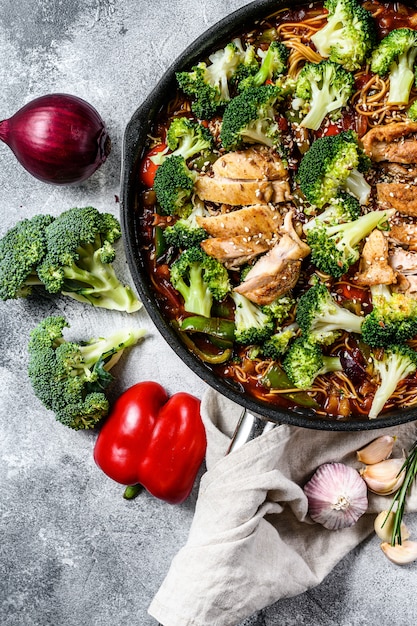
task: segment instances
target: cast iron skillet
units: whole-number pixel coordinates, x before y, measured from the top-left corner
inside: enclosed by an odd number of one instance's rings
[[[283,0],[257,0],[234,12],[213,26],[197,39],[180,55],[146,99],[134,113],[126,128],[124,137],[121,190],[121,221],[124,243],[129,267],[140,297],[145,308],[162,336],[188,367],[192,370],[204,381],[223,395],[249,410],[263,416],[270,421],[286,423],[300,427],[330,431],[353,431],[377,429],[411,421],[417,419],[417,409],[388,412],[375,420],[363,419],[340,420],[319,418],[312,410],[301,408],[291,410],[275,406],[249,396],[236,383],[220,378],[186,348],[176,332],[162,314],[152,289],[138,239],[140,207],[137,196],[137,171],[155,115],[175,91],[177,86],[175,72],[181,70],[186,70],[216,48],[217,44],[223,42],[251,25],[255,19],[267,16],[286,6],[302,6],[303,2]]]

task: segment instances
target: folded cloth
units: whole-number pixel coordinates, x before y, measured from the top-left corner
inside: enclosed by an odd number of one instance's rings
[[[353,432],[326,432],[283,425],[278,426],[227,455],[230,439],[243,409],[210,389],[203,396],[201,410],[207,433],[207,472],[202,476],[194,517],[187,542],[174,558],[167,575],[147,611],[164,626],[234,626],[257,611],[283,598],[295,596],[319,584],[338,562],[373,531],[375,514],[388,508],[393,496],[380,497],[369,493],[369,509],[353,527],[336,531],[327,530],[309,518],[307,501],[302,488],[318,466],[326,462],[338,461],[360,469],[355,452],[381,434],[396,435],[393,456],[400,456],[411,447],[417,437],[417,423],[413,422],[387,429]],[[417,490],[415,484],[407,499],[407,510],[417,510]]]

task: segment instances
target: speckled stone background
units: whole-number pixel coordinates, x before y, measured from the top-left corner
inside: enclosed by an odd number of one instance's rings
[[[162,340],[144,310],[132,316],[92,309],[64,298],[37,295],[29,299],[0,303],[0,620],[1,626],[153,626],[156,622],[147,615],[147,607],[163,579],[173,556],[185,542],[193,515],[198,485],[183,506],[171,506],[146,494],[129,503],[122,498],[122,489],[98,470],[92,458],[95,433],[74,432],[57,423],[33,395],[26,373],[28,332],[45,315],[65,314],[71,325],[70,336],[81,339],[132,324],[148,328],[148,339],[129,353],[117,367],[118,382],[111,388],[113,397],[132,384],[147,379],[160,381],[171,393],[186,389],[201,397],[205,387]],[[62,188],[40,183],[23,170],[7,147],[0,144],[0,231],[1,235],[19,219],[39,213],[57,214],[72,206],[92,205],[117,215],[122,135],[130,116],[177,54],[198,35],[221,18],[246,3],[239,0],[195,2],[189,0],[0,0],[0,118],[6,118],[34,97],[53,92],[69,92],[90,101],[106,120],[114,147],[106,164],[85,184]],[[347,557],[319,587],[299,597],[282,601],[248,618],[241,626],[403,626],[417,623],[416,590],[416,565],[398,568],[385,559],[373,537]],[[130,279],[121,243],[115,268],[126,280]],[[408,524],[417,531],[414,517]]]

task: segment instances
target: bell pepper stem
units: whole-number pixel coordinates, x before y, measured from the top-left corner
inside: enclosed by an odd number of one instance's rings
[[[136,484],[134,485],[128,485],[125,489],[123,495],[124,499],[131,500],[137,497],[143,490],[143,486],[140,484]]]

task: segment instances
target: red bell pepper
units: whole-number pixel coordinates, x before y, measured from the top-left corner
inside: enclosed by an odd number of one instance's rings
[[[146,153],[141,162],[139,170],[139,179],[142,184],[148,188],[152,188],[153,186],[156,172],[159,166],[153,162],[151,157],[156,155],[161,152],[164,152],[168,147],[162,143],[157,145]]]
[[[136,384],[128,389],[117,399],[109,416],[103,425],[98,435],[94,450],[94,458],[96,463],[104,473],[114,480],[124,485],[135,485],[140,484],[153,495],[172,504],[183,502],[191,492],[198,470],[204,458],[206,447],[206,436],[200,413],[200,400],[190,394],[182,392],[175,394],[169,398],[165,389],[157,382],[147,381]]]

